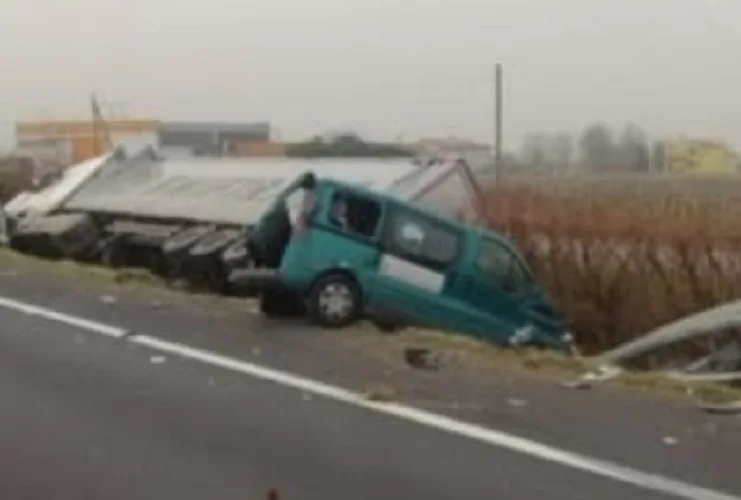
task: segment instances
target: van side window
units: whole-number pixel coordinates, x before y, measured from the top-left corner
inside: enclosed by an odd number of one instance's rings
[[[477,271],[490,280],[494,281],[506,291],[511,292],[517,292],[526,290],[532,284],[533,280],[532,276],[529,271],[525,268],[515,253],[508,247],[498,242],[491,240],[481,240],[476,260]]]
[[[377,231],[381,216],[381,204],[376,200],[347,191],[336,191],[333,196],[327,215],[328,222],[333,226],[345,232],[373,239]]]
[[[397,210],[390,219],[386,233],[385,244],[390,252],[436,270],[444,270],[458,257],[461,240],[460,236],[456,231],[434,223],[423,217],[415,214]]]

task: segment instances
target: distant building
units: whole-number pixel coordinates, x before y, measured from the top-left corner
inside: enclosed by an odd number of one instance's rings
[[[105,125],[94,124],[92,120],[36,121],[26,121],[18,122],[15,128],[17,153],[45,163],[50,162],[66,165],[80,162],[99,154],[104,146],[103,135],[106,130],[112,143],[134,149],[138,149],[147,145],[156,145],[158,121],[149,119],[127,119],[125,120],[106,120]]]
[[[734,174],[739,172],[739,156],[725,142],[700,139],[676,138],[665,142],[666,163],[665,168],[668,173],[681,174]]]
[[[231,156],[248,155],[252,152],[259,152],[260,147],[254,144],[264,145],[270,142],[270,124],[264,122],[252,123],[194,122],[163,122],[158,129],[158,144],[161,151],[165,156]],[[273,156],[276,151],[268,151],[269,147],[263,146],[263,150]]]
[[[454,137],[446,137],[442,138],[427,138],[421,139],[409,145],[418,155],[432,155],[451,154],[471,152],[490,152],[491,148],[489,145],[480,143],[466,139]]]
[[[466,160],[474,171],[478,171],[486,169],[493,165],[493,159],[491,147],[488,145],[465,139],[454,137],[447,137],[443,138],[425,138],[407,145],[417,156],[453,156],[460,157]]]
[[[101,153],[105,146],[104,133],[108,134],[113,145],[122,146],[131,151],[135,151],[147,146],[155,146],[166,156],[285,156],[285,149],[282,144],[270,141],[270,124],[263,122],[251,123],[195,122],[169,122],[150,119],[106,119],[104,123],[94,124],[92,120],[24,121],[16,123],[16,154],[29,157],[43,164],[65,166],[81,162]]]

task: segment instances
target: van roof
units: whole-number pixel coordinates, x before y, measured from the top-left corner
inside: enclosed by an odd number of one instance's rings
[[[487,236],[509,247],[514,250],[515,246],[511,240],[505,236],[480,225],[465,223],[444,215],[420,204],[414,202],[394,195],[388,192],[375,190],[364,185],[341,181],[330,178],[318,178],[317,183],[339,187],[348,188],[375,198],[399,204],[407,205],[415,211],[440,222],[457,228],[463,231],[476,232]]]

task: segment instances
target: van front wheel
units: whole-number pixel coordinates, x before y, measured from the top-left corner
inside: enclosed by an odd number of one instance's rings
[[[361,290],[355,281],[347,275],[338,273],[328,275],[321,278],[315,283],[310,292],[307,302],[308,315],[313,322],[324,327],[337,328],[346,326],[354,322],[361,313]]]

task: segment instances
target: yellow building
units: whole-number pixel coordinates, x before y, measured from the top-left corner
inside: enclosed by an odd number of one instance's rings
[[[666,141],[666,169],[669,173],[684,174],[733,174],[738,173],[739,157],[732,149],[722,142],[716,141],[681,138]]]
[[[95,123],[91,120],[37,121],[23,121],[16,124],[16,140],[18,150],[30,156],[54,157],[60,164],[74,164],[101,154],[106,147],[106,133],[111,144],[128,146],[136,148],[157,143],[157,132],[160,122],[152,119],[121,119]]]

